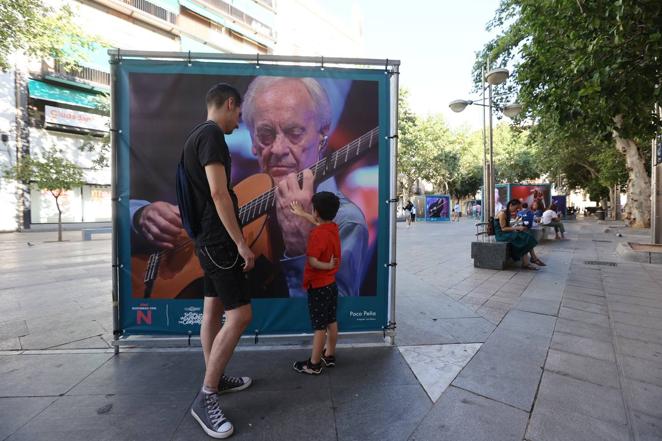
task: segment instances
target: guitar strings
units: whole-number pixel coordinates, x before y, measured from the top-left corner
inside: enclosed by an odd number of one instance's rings
[[[343,147],[337,150],[327,157],[323,158],[312,166],[310,168],[315,177],[321,169],[326,168],[327,161],[333,159],[337,161],[338,157],[343,154],[347,154],[350,150],[356,147],[358,154],[362,141],[369,136],[371,140],[380,127],[374,127],[371,131],[367,132]],[[267,209],[271,208],[275,203],[275,193],[278,188],[274,186],[270,189],[239,209],[239,217],[244,225],[251,221],[250,210],[257,207],[261,207],[263,202],[267,201]],[[173,249],[162,250],[152,254],[156,254],[159,258],[168,253],[173,253],[178,252],[183,248],[189,245],[193,239],[187,238],[184,242],[179,244]],[[303,171],[297,172],[297,180],[300,181],[303,179]],[[371,144],[366,147],[371,147]]]

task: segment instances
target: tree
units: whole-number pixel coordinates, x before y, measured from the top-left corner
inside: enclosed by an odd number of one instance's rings
[[[77,164],[67,159],[59,149],[52,147],[43,152],[42,157],[32,156],[23,157],[16,165],[5,172],[7,178],[31,183],[40,190],[48,191],[54,197],[58,213],[58,241],[62,241],[62,210],[59,199],[63,193],[83,184],[83,171]]]
[[[94,48],[97,40],[84,33],[81,28],[74,23],[74,13],[69,5],[64,4],[58,9],[45,5],[42,0],[1,0],[0,5],[0,69],[5,72],[11,68],[10,57],[15,51],[24,52],[29,56],[40,59],[51,57],[57,59],[67,68],[74,68],[78,60],[85,59],[87,51]]]
[[[479,54],[473,73],[479,76],[479,69],[488,59],[498,66],[514,66],[515,86],[504,87],[505,96],[496,100],[502,104],[517,94],[526,111],[524,117],[534,122],[533,130],[555,139],[571,138],[588,134],[582,141],[587,142],[596,138],[607,140],[603,148],[615,148],[623,156],[628,173],[626,216],[634,227],[647,227],[650,223],[650,179],[646,165],[650,141],[662,122],[653,112],[654,104],[660,102],[662,77],[662,3],[656,0],[503,0],[489,28],[501,32]],[[585,157],[576,157],[577,167],[583,167],[579,163]],[[558,145],[548,145],[548,149],[555,149]]]

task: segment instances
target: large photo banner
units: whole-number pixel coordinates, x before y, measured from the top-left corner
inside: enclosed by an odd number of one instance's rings
[[[193,243],[179,225],[174,174],[188,133],[206,119],[205,95],[210,87],[222,81],[236,87],[242,95],[242,121],[238,129],[225,137],[231,153],[231,181],[239,200],[239,215],[245,237],[256,256],[256,268],[248,274],[253,296],[253,321],[246,331],[252,334],[285,334],[310,332],[306,293],[302,286],[306,242],[312,225],[303,223],[289,212],[289,200],[298,200],[309,212],[312,193],[328,190],[338,195],[342,203],[335,220],[340,230],[342,259],[337,278],[339,290],[338,320],[340,332],[380,330],[387,324],[389,229],[388,205],[377,201],[389,200],[389,135],[390,95],[389,76],[382,71],[266,65],[259,66],[216,62],[171,62],[148,60],[125,60],[117,66],[117,78],[113,90],[118,134],[116,184],[120,200],[116,220],[119,266],[120,327],[125,334],[198,334],[202,311],[203,278]],[[315,172],[312,188],[304,187],[299,176],[305,168]],[[275,190],[284,181],[285,193]]]
[[[450,195],[427,195],[425,205],[426,208],[425,213],[425,219],[428,221],[450,221]]]
[[[535,211],[540,210],[544,211],[551,203],[551,188],[550,184],[510,184],[510,198],[519,200],[523,203],[527,203],[529,208]]]

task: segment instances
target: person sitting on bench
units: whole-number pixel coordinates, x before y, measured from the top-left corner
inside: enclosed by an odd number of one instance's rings
[[[564,235],[565,231],[563,223],[561,222],[559,214],[557,212],[557,207],[555,203],[552,203],[548,210],[544,211],[541,220],[541,225],[546,226],[553,227],[555,231],[555,239],[565,239]]]
[[[513,260],[517,261],[522,260],[522,269],[537,270],[531,263],[541,266],[546,266],[537,256],[534,251],[534,248],[538,243],[533,236],[526,231],[526,227],[519,225],[511,225],[512,222],[518,219],[517,214],[521,207],[521,202],[517,199],[513,199],[507,203],[505,210],[500,210],[494,222],[495,239],[499,241],[511,243],[511,253]],[[530,261],[528,254],[531,256]]]

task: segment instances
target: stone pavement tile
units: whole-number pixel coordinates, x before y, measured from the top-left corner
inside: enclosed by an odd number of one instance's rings
[[[631,339],[618,336],[616,339],[616,347],[619,353],[622,354],[653,361],[662,363],[662,344]]]
[[[602,290],[603,285],[601,280],[592,281],[584,279],[568,279],[566,282],[566,290],[571,288],[576,289],[578,288],[584,291],[596,290],[597,291]]]
[[[535,298],[530,298],[522,296],[515,305],[516,310],[530,312],[538,314],[553,316],[557,316],[560,304],[560,299],[554,300]]]
[[[64,344],[59,346],[55,346],[54,349],[62,350],[65,349],[107,349],[112,347],[102,336],[93,336],[95,337],[86,338],[69,343]],[[112,341],[112,334],[111,339]]]
[[[617,302],[621,304],[647,306],[657,307],[661,307],[662,303],[662,296],[659,298],[648,298],[638,297],[627,295],[620,295],[610,294],[609,297],[610,302]]]
[[[281,392],[259,390],[257,383],[249,389],[240,393],[223,395],[221,399],[222,409],[235,427],[235,433],[230,439],[240,441],[312,440],[319,441],[329,441],[336,440],[336,425],[334,419],[334,408],[329,390],[320,388],[319,393],[311,394],[309,390],[291,390],[285,395]],[[175,441],[206,441],[210,439],[187,410],[173,436],[167,439]],[[314,379],[327,384],[323,375]]]
[[[623,370],[625,377],[662,387],[662,363],[652,361],[634,357],[624,356],[621,359]]]
[[[629,379],[625,379],[624,386],[627,390],[627,395],[630,407],[637,412],[647,414],[656,418],[662,418],[662,387],[652,384]]]
[[[198,389],[202,381],[204,363],[201,352],[187,352],[183,353],[167,352],[126,352],[114,357],[70,391],[69,395],[125,394],[130,395],[148,395],[163,388],[166,384],[169,393],[191,393]]]
[[[636,290],[632,287],[620,288],[610,286],[606,286],[605,290],[608,295],[618,295],[623,296],[627,295],[631,297],[638,297],[642,299],[659,300],[659,296],[660,288],[659,286],[644,288],[637,285]]]
[[[562,407],[549,407],[542,403],[537,402],[532,414],[527,430],[525,440],[531,441],[625,441],[630,439],[628,429],[626,425],[612,423],[596,419],[567,410]]]
[[[499,308],[493,307],[482,306],[475,311],[487,320],[496,325],[498,325],[510,308],[506,307]]]
[[[378,388],[385,385],[414,385],[421,386],[397,348],[393,347],[385,347],[381,348],[363,348],[344,351],[340,348],[337,352],[338,365],[334,369],[327,369],[332,386],[345,387],[357,387],[362,386]],[[268,366],[267,371],[273,371],[273,363],[269,364],[266,360],[264,364]],[[302,374],[292,376],[300,383]],[[287,366],[291,370],[293,360]],[[283,378],[278,378],[278,383],[282,382]],[[290,385],[291,388],[297,385]]]
[[[41,412],[57,399],[53,397],[22,397],[20,398],[0,398],[0,439],[3,440]]]
[[[607,303],[606,296],[598,296],[587,294],[580,293],[564,292],[563,299],[573,300],[600,305],[606,305]]]
[[[8,338],[0,340],[0,351],[4,351],[19,350],[21,349],[21,346],[20,341],[18,337],[10,337],[12,338]]]
[[[605,291],[601,288],[591,288],[577,287],[566,285],[565,290],[564,288],[564,293],[589,295],[601,297],[605,297]]]
[[[542,367],[547,352],[549,337],[504,329],[499,327],[451,384],[453,385],[526,411],[531,409],[542,371]]]
[[[0,323],[0,340],[8,339],[14,337],[18,337],[26,335],[29,333],[26,321],[24,320],[13,320],[11,321],[5,321]]]
[[[601,305],[589,302],[574,300],[565,298],[562,302],[562,306],[567,308],[596,313],[603,314],[608,314],[607,305]]]
[[[98,441],[158,440],[169,439],[186,413],[194,396],[193,392],[185,400],[182,396],[164,394],[153,391],[149,395],[82,396],[67,396],[61,397],[36,417],[7,439],[14,441],[24,440],[77,441],[93,440]]]
[[[495,325],[482,317],[472,318],[443,319],[427,322],[422,322],[403,315],[398,315],[398,328],[396,340],[398,345],[440,344],[451,343],[468,343],[485,342],[494,329]]]
[[[646,316],[639,314],[633,314],[622,312],[614,311],[611,315],[614,321],[616,322],[640,326],[653,329],[662,330],[662,319],[656,317]]]
[[[609,319],[607,314],[603,314],[581,311],[574,309],[567,308],[562,306],[559,311],[559,318],[578,321],[588,324],[597,325],[606,327],[610,327]]]
[[[617,365],[611,362],[550,349],[547,358],[544,369],[551,372],[600,385],[616,388],[620,388]]]
[[[560,332],[567,334],[609,342],[611,343],[612,339],[612,334],[610,328],[602,326],[587,324],[580,321],[564,319],[565,318],[559,318],[556,323],[555,332]]]
[[[627,418],[622,396],[619,389],[600,385],[545,371],[542,378],[536,404],[551,410],[563,410],[588,416],[601,420],[623,425],[627,424]]]
[[[524,434],[528,417],[528,413],[503,404],[451,386],[427,415],[409,439],[411,441],[461,441],[465,440],[478,441],[504,441],[521,440]]]
[[[0,356],[0,397],[45,396],[54,396],[63,394],[100,367],[111,358],[111,354],[50,354],[46,355],[16,355]]]
[[[69,327],[46,330],[35,332],[20,338],[23,349],[46,349],[65,345],[74,342],[103,334],[106,330],[96,322],[86,321],[75,324]]]
[[[637,315],[641,315],[649,317],[655,317],[662,321],[662,294],[661,299],[656,306],[648,305],[645,306],[641,305],[636,305],[612,301],[611,297],[609,300],[609,306],[611,311],[628,313]]]
[[[332,387],[332,398],[335,414],[335,424],[339,441],[384,441],[389,440],[396,441],[405,440],[409,437],[431,408],[432,404],[427,395],[420,386],[408,386],[352,387]],[[281,439],[298,439],[294,432],[292,438]],[[307,435],[304,439],[311,439]]]
[[[646,414],[637,412],[633,412],[633,425],[638,441],[658,441],[662,439],[662,418],[656,418]]]
[[[638,326],[619,323],[614,323],[614,334],[623,337],[635,340],[638,340],[646,342],[662,342],[662,330],[660,330],[649,328],[643,328]]]
[[[584,337],[576,336],[559,332],[555,332],[550,347],[560,351],[586,356],[608,361],[615,362],[615,356],[613,347],[611,342],[607,342]]]
[[[526,312],[524,311],[512,310],[503,321],[501,325],[501,329],[506,329],[514,331],[519,331],[524,333],[528,333],[544,337],[548,339],[550,338],[554,329],[555,318],[533,313]]]

